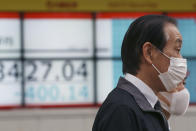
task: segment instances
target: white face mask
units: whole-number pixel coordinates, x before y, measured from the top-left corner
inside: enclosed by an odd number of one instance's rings
[[[163,95],[170,103],[170,106],[169,106],[161,100],[160,99],[161,107],[167,111],[171,114],[176,115],[181,115],[185,114],[188,108],[189,104],[190,96],[189,92],[185,87],[184,89],[178,92],[172,93],[164,92],[160,92],[162,96]]]
[[[159,74],[159,77],[165,87],[167,91],[171,91],[172,89],[176,88],[178,84],[179,84],[183,81],[186,76],[187,70],[187,60],[182,58],[178,58],[172,57],[167,56],[167,55],[160,51],[163,55],[170,59],[170,64],[167,72],[161,73],[152,63],[152,66],[156,69]]]

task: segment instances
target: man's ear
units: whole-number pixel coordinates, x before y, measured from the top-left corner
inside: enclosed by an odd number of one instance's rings
[[[149,42],[145,42],[142,47],[143,56],[145,61],[147,62],[145,63],[152,64],[152,56],[153,48],[151,43]]]

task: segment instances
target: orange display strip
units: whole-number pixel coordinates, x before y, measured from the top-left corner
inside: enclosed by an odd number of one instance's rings
[[[190,13],[186,12],[188,13],[168,13],[168,17],[169,16],[177,18],[196,18],[196,13]]]
[[[107,18],[105,19],[110,18],[136,18],[144,15],[153,14],[163,14],[159,12],[148,12],[146,13],[98,13],[96,14],[96,18],[104,18],[102,19]]]
[[[3,12],[1,13],[0,14],[0,18],[13,18],[11,19],[15,18],[19,18],[20,17],[19,13],[11,13],[7,12]]]
[[[69,18],[82,19],[80,18],[84,19],[88,19],[93,17],[92,16],[91,13],[25,13],[24,16],[24,18],[37,19],[42,19],[47,18],[52,19],[52,18],[56,19]]]

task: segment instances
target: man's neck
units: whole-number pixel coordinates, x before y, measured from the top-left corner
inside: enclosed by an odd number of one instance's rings
[[[144,74],[146,73],[139,73],[135,75],[135,76],[141,80],[151,88],[155,94],[156,95],[157,95],[159,91],[157,89],[159,88],[154,87],[153,82],[152,84],[153,79],[152,81],[151,77],[148,76],[147,78]]]

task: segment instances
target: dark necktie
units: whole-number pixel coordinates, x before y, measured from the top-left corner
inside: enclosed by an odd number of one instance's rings
[[[161,106],[159,101],[158,100],[154,107],[155,110],[157,110],[161,111]]]
[[[158,100],[154,107],[154,109],[160,112],[163,118],[165,125],[167,128],[168,130],[168,123],[164,114],[162,111],[160,102]]]

